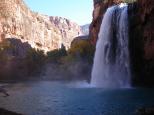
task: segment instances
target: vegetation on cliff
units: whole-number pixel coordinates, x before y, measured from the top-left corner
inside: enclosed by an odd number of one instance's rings
[[[0,79],[4,79],[13,80],[20,78],[18,79],[22,78],[21,79],[26,76],[30,76],[34,74],[35,74],[40,71],[41,67],[45,61],[45,56],[43,51],[37,50],[34,49],[30,47],[30,44],[27,49],[23,49],[26,51],[22,52],[22,48],[23,48],[25,44],[21,43],[21,41],[15,41],[15,43],[14,44],[14,39],[6,40],[8,39],[4,40],[0,43]],[[18,47],[20,48],[17,48]],[[23,53],[25,54],[22,54]]]
[[[35,49],[31,47],[32,46],[27,43],[23,43],[19,40],[13,39],[7,39],[1,42],[0,45],[0,79],[3,80],[11,80],[28,79],[32,77],[39,78],[39,79],[43,77],[44,76],[48,79],[66,79],[64,80],[71,79],[83,79],[90,79],[90,72],[91,70],[94,51],[94,47],[91,45],[89,40],[79,39],[73,41],[70,49],[66,50],[65,46],[63,44],[60,49],[58,49],[52,50],[46,53],[43,52],[45,51]],[[26,46],[27,48],[24,47]],[[24,54],[23,52],[24,49]]]
[[[94,51],[94,47],[91,45],[89,40],[77,39],[76,39],[72,42],[71,47],[71,48],[66,51],[64,46],[60,49],[54,50],[47,53],[47,61],[48,63],[46,65],[47,68],[45,74],[46,72],[46,76],[48,79],[52,79],[52,77],[47,77],[50,76],[57,76],[57,79],[70,79],[68,80],[77,79],[81,79],[90,80],[90,76],[91,72],[92,63]]]

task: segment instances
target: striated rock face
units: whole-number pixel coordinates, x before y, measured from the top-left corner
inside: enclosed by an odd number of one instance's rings
[[[33,48],[37,48],[42,50],[47,51],[59,48],[60,48],[62,43],[63,44],[68,48],[70,47],[71,42],[73,38],[81,34],[81,31],[80,26],[66,19],[58,17],[51,17],[37,13],[31,11],[25,4],[22,0],[1,0],[0,3],[0,40],[7,38],[14,38],[19,39],[23,42],[26,42],[30,44]]]
[[[53,25],[58,28],[58,29],[60,32],[61,37],[60,44],[63,44],[66,48],[67,50],[70,46],[71,40],[72,42],[74,38],[78,36],[82,35],[82,31],[80,26],[75,23],[71,22],[67,19],[60,17],[50,17],[50,20],[52,24]]]

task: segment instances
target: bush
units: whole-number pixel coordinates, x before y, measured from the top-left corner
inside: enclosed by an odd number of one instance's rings
[[[89,61],[92,61],[93,60],[94,52],[94,48],[95,50],[94,46],[92,46],[89,40],[85,40],[79,39],[81,40],[78,40],[71,45],[71,47],[68,52],[69,54],[70,55],[71,55],[76,58],[80,58],[85,59]]]
[[[47,52],[47,56],[49,60],[57,62],[63,57],[67,55],[67,50],[66,52],[65,45],[64,47],[63,44],[61,49],[56,49],[52,51]]]
[[[6,63],[9,58],[10,58],[12,57],[7,56],[7,50],[14,48],[13,47],[9,41],[5,40],[4,39],[1,43],[0,41],[0,63]]]

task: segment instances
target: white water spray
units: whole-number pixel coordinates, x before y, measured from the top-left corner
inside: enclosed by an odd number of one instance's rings
[[[110,7],[106,12],[102,21],[101,28],[100,27],[99,37],[97,42],[95,55],[93,67],[92,74],[91,84],[94,86],[99,87],[113,88],[124,87],[129,87],[130,83],[130,68],[128,42],[128,15],[127,8],[128,10],[127,4],[122,4]]]

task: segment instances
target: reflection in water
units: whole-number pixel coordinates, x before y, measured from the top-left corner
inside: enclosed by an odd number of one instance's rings
[[[72,81],[74,82],[69,82],[65,83],[66,86],[74,88],[93,88],[93,86],[89,83],[86,81]]]
[[[9,92],[10,96],[6,98],[5,98],[0,95],[0,108],[5,108],[11,110],[28,115],[108,115],[112,114],[121,115],[128,115],[133,114],[137,107],[138,108],[144,106],[152,106],[154,101],[154,90],[150,89],[110,89],[92,88],[85,82],[57,82],[42,81],[38,82],[30,82],[11,84],[7,87],[6,87]]]

